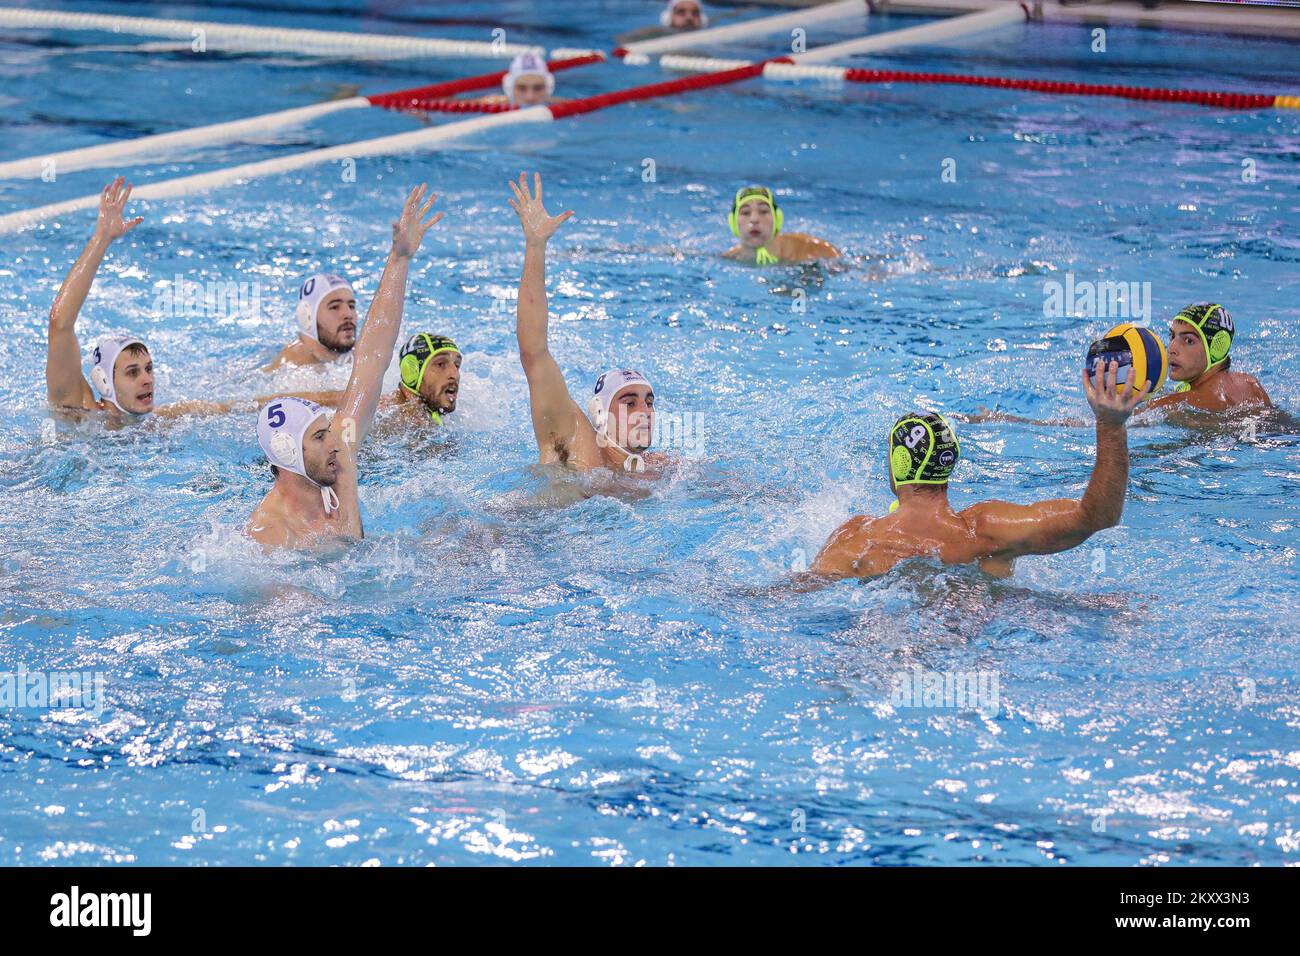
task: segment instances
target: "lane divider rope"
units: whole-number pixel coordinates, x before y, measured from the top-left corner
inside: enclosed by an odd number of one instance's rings
[[[100,31],[143,36],[154,36],[193,41],[201,30],[206,48],[214,50],[249,52],[285,52],[305,54],[342,54],[414,57],[461,57],[510,58],[525,53],[546,54],[542,47],[488,42],[302,29],[266,27],[237,24],[0,7],[0,26],[9,27]]]
[[[26,158],[0,163],[0,179],[37,178],[51,171],[56,175],[73,171],[100,167],[143,156],[161,157],[179,148],[211,146],[253,134],[302,125],[325,115],[351,109],[378,106],[391,109],[438,109],[448,112],[505,112],[507,107],[470,104],[458,107],[433,106],[434,100],[462,92],[484,89],[499,85],[506,71],[491,73],[382,94],[356,97],[273,112],[243,119]],[[604,61],[604,54],[583,51],[582,55],[550,62],[550,69],[558,71]]]
[[[188,195],[262,176],[274,175],[335,160],[353,159],[425,149],[499,125],[532,122],[544,122],[594,111],[627,102],[642,100],[724,85],[759,76],[765,65],[764,61],[717,73],[693,76],[545,106],[506,109],[492,114],[407,133],[339,145],[169,180],[149,183],[134,190],[134,198],[149,200]],[[99,194],[95,194],[0,216],[0,234],[10,233],[53,217],[98,206]]]

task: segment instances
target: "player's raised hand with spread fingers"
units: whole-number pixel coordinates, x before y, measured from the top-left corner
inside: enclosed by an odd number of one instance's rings
[[[132,190],[132,185],[126,182],[122,176],[118,176],[101,191],[96,232],[111,241],[127,234],[143,222],[143,216],[128,220],[124,219],[123,210]]]
[[[543,187],[540,173],[534,173],[535,189],[530,191],[525,173],[521,171],[518,183],[508,182],[514,196],[508,201],[518,215],[525,235],[526,242],[530,244],[545,244],[564,222],[574,215],[573,210],[567,210],[556,216],[550,216],[543,205]]]
[[[431,219],[425,220],[437,198],[436,194],[428,193],[427,184],[422,184],[409,192],[399,219],[392,223],[392,251],[399,256],[410,259],[418,249],[426,232],[443,218],[443,213],[439,212]]]

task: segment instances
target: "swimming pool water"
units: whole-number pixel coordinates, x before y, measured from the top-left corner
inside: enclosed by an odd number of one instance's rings
[[[1279,406],[1298,409],[1300,120],[1294,112],[1253,113],[951,87],[794,85],[760,81],[462,140],[438,152],[359,161],[355,183],[329,165],[138,208],[147,221],[111,251],[82,315],[81,340],[128,329],[152,344],[160,402],[342,384],[347,370],[258,372],[290,335],[299,278],[324,266],[349,276],[368,302],[404,189],[427,179],[446,213],[413,268],[404,330],[451,333],[465,350],[462,406],[439,436],[373,439],[360,456],[367,539],[330,557],[260,553],[240,532],[270,482],[248,414],[106,433],[48,426],[42,375],[48,305],[91,228],[90,213],[1,239],[0,464],[0,670],[102,672],[104,709],[0,708],[0,863],[271,864],[1294,864],[1300,856],[1296,593],[1300,435],[1284,420],[1198,431],[1162,424],[1132,429],[1132,487],[1122,523],[1069,554],[1022,560],[1009,582],[919,562],[877,580],[802,593],[781,585],[850,513],[882,513],[890,499],[881,456],[883,429],[912,407],[971,413],[982,404],[1030,416],[1085,412],[1075,369],[1107,319],[1044,314],[1045,283],[1065,278],[1150,283],[1153,327],[1191,301],[1223,301],[1239,323],[1235,366],[1258,376]],[[501,68],[488,61],[344,61],[282,55],[142,55],[123,36],[0,31],[4,113],[12,158],[310,104],[348,84],[376,92]],[[655,384],[662,414],[692,415],[705,436],[668,481],[581,500],[579,482],[538,468],[512,329],[522,245],[504,181],[524,169],[542,172],[551,209],[576,209],[548,255],[553,348],[576,396],[613,363],[642,368]],[[870,66],[1290,93],[1300,90],[1292,47],[1282,42],[1110,28],[1102,55],[1085,27],[1026,26],[870,59]],[[611,0],[578,11],[549,4],[334,4],[334,14],[304,4],[78,4],[83,10],[484,39],[502,22],[515,42],[608,48],[653,5]],[[1019,502],[1081,493],[1091,465],[1090,431],[965,424],[955,504],[999,497]],[[828,238],[848,254],[837,268],[757,272],[715,259],[730,243],[723,216],[735,188],[755,180],[776,186],[790,227]],[[309,127],[124,168],[135,183],[415,128],[409,117],[368,110],[336,115]],[[996,676],[998,707],[986,712],[890,703],[897,674]],[[177,278],[253,284],[256,304],[235,316],[168,314],[156,304]],[[93,169],[45,182],[0,182],[0,212],[95,192],[112,172]],[[558,95],[578,96],[664,78],[658,70],[610,64],[561,74]],[[845,27],[809,34],[812,45],[851,35]]]

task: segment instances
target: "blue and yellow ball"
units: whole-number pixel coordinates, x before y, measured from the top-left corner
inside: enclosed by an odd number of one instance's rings
[[[1119,393],[1123,394],[1131,387],[1140,387],[1144,381],[1151,381],[1151,394],[1158,392],[1163,386],[1168,370],[1168,359],[1164,344],[1151,330],[1128,323],[1123,323],[1112,328],[1100,339],[1093,342],[1088,351],[1085,366],[1091,376],[1096,374],[1097,367],[1105,362],[1120,361],[1117,379]]]

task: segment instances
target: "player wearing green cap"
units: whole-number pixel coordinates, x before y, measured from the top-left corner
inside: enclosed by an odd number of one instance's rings
[[[840,257],[839,251],[830,243],[805,234],[783,232],[784,214],[770,188],[759,186],[744,187],[736,193],[727,221],[732,232],[742,243],[724,254],[726,258],[762,266]]]
[[[455,411],[459,394],[462,353],[449,337],[421,331],[409,337],[399,352],[400,384],[396,391],[381,398],[379,407],[388,408],[396,407],[413,416],[412,422],[431,422],[436,425],[443,424],[443,416]],[[343,395],[343,391],[288,393],[326,407],[336,407]]]
[[[957,513],[948,501],[948,481],[960,458],[960,446],[952,426],[941,416],[931,413],[910,414],[896,421],[888,437],[888,463],[891,486],[899,499],[888,515],[882,517],[856,516],[836,530],[813,562],[812,574],[830,578],[867,577],[883,574],[910,557],[934,557],[946,564],[977,563],[984,572],[1001,577],[1011,576],[1017,556],[1055,553],[1076,547],[1097,532],[1117,524],[1122,513],[1128,477],[1127,420],[1151,387],[1148,381],[1138,390],[1121,390],[1117,382],[1119,362],[1107,362],[1094,378],[1083,372],[1084,390],[1096,418],[1097,454],[1088,486],[1081,500],[1057,499],[1024,506],[996,500],[980,503]]]
[[[1217,304],[1188,305],[1171,320],[1168,346],[1168,380],[1178,383],[1174,393],[1149,400],[1137,412],[1139,424],[1144,414],[1163,408],[1166,414],[1183,409],[1212,412],[1223,412],[1241,408],[1273,408],[1272,402],[1264,388],[1255,377],[1245,373],[1230,371],[1232,361],[1230,353],[1235,337],[1235,325],[1224,306]],[[1086,427],[1086,422],[1067,417],[1045,420],[1027,418],[981,407],[975,415],[959,416],[959,420],[975,423],[999,422],[1076,427]],[[1179,424],[1190,424],[1204,416],[1171,418]]]
[[[426,417],[435,424],[442,424],[442,416],[455,411],[459,390],[462,354],[457,345],[448,337],[421,332],[410,337],[401,349],[399,370],[401,377],[400,386],[391,399],[394,404],[414,412],[421,419]]]
[[[1220,304],[1198,304],[1186,307],[1171,320],[1168,351],[1170,379],[1180,383],[1178,390],[1173,394],[1153,400],[1146,407],[1150,409],[1180,405],[1205,411],[1219,412],[1243,406],[1271,406],[1271,400],[1258,380],[1248,374],[1230,371],[1231,363],[1230,351],[1235,335],[1235,326],[1226,309]]]

